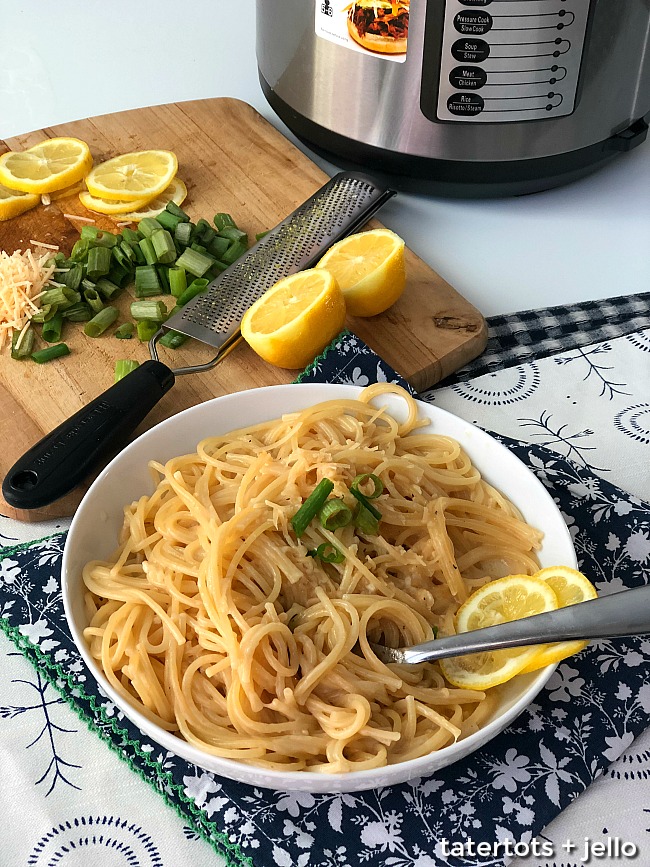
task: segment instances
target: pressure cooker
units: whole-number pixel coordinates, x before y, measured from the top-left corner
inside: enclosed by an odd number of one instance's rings
[[[439,195],[483,197],[532,193],[576,180],[645,141],[650,117],[650,0],[394,0],[257,0],[257,59],[261,86],[273,110],[297,137],[315,151],[336,164],[388,176],[397,188],[429,191]]]

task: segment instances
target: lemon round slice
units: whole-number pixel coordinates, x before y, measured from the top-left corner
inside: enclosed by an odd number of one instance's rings
[[[23,213],[38,205],[40,201],[40,196],[9,189],[0,183],[0,221],[5,221]]]
[[[120,220],[137,222],[146,217],[154,218],[165,209],[167,204],[171,201],[180,206],[184,201],[187,196],[187,188],[184,182],[180,178],[175,177],[164,191],[153,199],[149,200],[137,209],[134,207],[136,203],[131,203],[130,209],[126,212],[119,212],[119,213]],[[117,216],[118,212],[114,212]]]
[[[93,197],[110,201],[135,202],[154,198],[168,186],[178,170],[178,162],[174,152],[163,150],[148,150],[124,154],[110,159],[94,167],[86,177],[86,187]]]
[[[367,317],[382,313],[396,302],[405,289],[406,275],[404,255],[405,242],[391,231],[386,229],[376,229],[349,236],[334,244],[320,260],[317,267],[330,271],[338,282],[344,296],[348,313],[354,316]]]
[[[456,630],[460,633],[503,623],[557,609],[559,604],[556,594],[549,583],[535,576],[513,575],[492,581],[475,591],[458,610],[456,617]],[[449,682],[458,687],[475,690],[485,690],[505,682],[523,671],[539,652],[539,646],[532,646],[466,655],[439,661],[442,673]]]
[[[146,207],[151,199],[148,197],[133,201],[111,201],[92,196],[87,190],[79,192],[79,200],[84,207],[94,212],[107,215],[120,215],[132,210]]]
[[[11,189],[38,195],[62,189],[75,183],[88,174],[92,166],[92,158],[87,143],[75,138],[58,137],[46,140],[27,150],[18,152],[8,152],[0,156],[0,182]]]
[[[559,603],[560,608],[597,598],[597,592],[594,586],[582,573],[565,566],[554,566],[539,571],[535,576],[547,582],[555,592]],[[588,645],[588,641],[575,640],[548,644],[536,647],[537,654],[526,666],[523,671],[528,672],[537,670],[580,652]]]
[[[279,367],[293,369],[303,367],[315,358],[342,329],[345,321],[346,309],[342,292],[333,276],[327,270],[315,268],[296,273],[280,280],[246,311],[241,322],[241,334],[256,353],[269,363]]]

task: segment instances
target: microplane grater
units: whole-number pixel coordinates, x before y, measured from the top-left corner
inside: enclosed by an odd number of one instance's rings
[[[174,369],[176,375],[208,369],[222,359],[238,340],[240,323],[246,310],[281,278],[313,266],[334,243],[361,228],[395,192],[381,188],[368,176],[354,172],[343,172],[336,175],[285,219],[269,232],[245,254],[210,283],[207,289],[167,320],[149,344],[152,358],[158,360],[156,342],[166,328],[178,331],[218,349],[218,355],[206,364]]]

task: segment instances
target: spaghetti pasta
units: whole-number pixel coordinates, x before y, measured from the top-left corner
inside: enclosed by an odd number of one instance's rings
[[[384,665],[370,647],[376,640],[399,647],[432,639],[436,631],[452,633],[455,610],[473,589],[504,574],[537,572],[541,533],[526,524],[515,507],[485,481],[455,440],[422,431],[415,400],[396,386],[381,384],[364,389],[357,400],[331,400],[277,419],[202,441],[194,453],[151,465],[156,481],[154,492],[125,507],[121,544],[109,560],[88,562],[83,571],[88,619],[85,638],[113,688],[151,721],[211,754],[269,768],[334,773],[380,767],[426,755],[476,731],[488,718],[495,700],[488,694],[447,685],[437,665]],[[369,473],[381,481],[381,492],[372,502],[381,515],[377,534],[362,531],[354,522],[330,531],[314,519],[297,539],[290,521],[322,478],[334,482],[332,497],[342,499],[352,510],[359,507],[349,488],[354,478]],[[388,392],[399,394],[408,407],[401,423],[375,400]],[[341,553],[340,562],[325,562],[311,555],[325,542]]]

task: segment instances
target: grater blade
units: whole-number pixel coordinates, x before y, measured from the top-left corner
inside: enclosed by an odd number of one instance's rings
[[[335,242],[361,228],[380,207],[394,195],[394,191],[382,189],[368,176],[354,172],[343,172],[336,175],[310,198],[268,233],[243,256],[210,283],[208,288],[166,321],[163,328],[176,330],[222,351],[212,363],[173,371],[178,374],[208,369],[236,343],[242,316],[248,308],[281,278],[313,266]],[[163,329],[151,343],[151,356],[156,358],[155,341]]]

